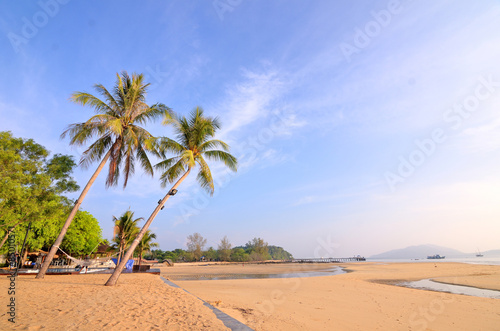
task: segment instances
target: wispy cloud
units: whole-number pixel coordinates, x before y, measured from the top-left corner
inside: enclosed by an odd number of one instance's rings
[[[461,150],[468,153],[488,153],[500,149],[500,118],[496,118],[487,124],[466,128],[459,136],[456,146]]]
[[[360,192],[356,193],[333,194],[315,195],[307,195],[300,198],[291,205],[294,206],[298,206],[310,204],[331,202],[338,201],[340,202],[343,201],[347,198],[351,198],[357,196],[365,195],[365,192]]]
[[[227,88],[226,95],[218,107],[218,113],[224,114],[225,119],[223,128],[220,133],[220,137],[226,137],[230,134],[261,119],[266,117],[276,110],[277,104],[287,89],[284,77],[277,71],[271,69],[260,73],[251,71],[247,69],[243,69],[243,81],[233,86]]]

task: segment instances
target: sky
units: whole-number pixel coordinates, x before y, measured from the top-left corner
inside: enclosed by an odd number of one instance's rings
[[[238,173],[232,174],[218,164],[211,164],[217,190],[212,198],[199,188],[194,175],[188,178],[150,226],[162,250],[186,248],[186,237],[198,231],[215,249],[225,234],[235,247],[260,236],[271,245],[282,246],[296,257],[329,257],[368,256],[413,245],[433,244],[470,252],[500,248],[500,6],[499,1],[357,1],[300,0],[128,1],[25,0],[0,2],[0,130],[11,131],[15,137],[32,138],[53,152],[73,155],[78,161],[85,147],[73,147],[59,137],[69,124],[83,122],[93,115],[93,109],[72,103],[69,98],[74,91],[94,92],[93,85],[99,83],[112,89],[118,72],[143,73],[150,84],[147,103],[162,102],[180,114],[188,114],[195,106],[202,106],[208,116],[218,116],[223,124],[217,137],[226,141],[239,161]],[[97,179],[81,207],[98,218],[105,238],[112,239],[113,216],[118,217],[130,208],[137,217],[147,218],[168,189],[160,186],[159,173],[151,178],[138,168],[126,187],[105,188],[105,172]],[[97,164],[86,169],[76,168],[73,176],[83,188]],[[171,130],[157,122],[146,127],[155,136],[171,136]]]

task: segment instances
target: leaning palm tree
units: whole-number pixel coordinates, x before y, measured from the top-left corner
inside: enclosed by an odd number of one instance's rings
[[[82,155],[80,165],[87,167],[94,162],[100,160],[99,165],[80,195],[71,211],[36,278],[43,278],[69,227],[85,196],[108,160],[109,160],[109,169],[106,181],[106,187],[117,185],[120,175],[120,171],[123,171],[124,181],[123,185],[125,189],[129,177],[134,171],[134,163],[137,159],[146,172],[152,175],[153,169],[146,152],[152,150],[153,144],[152,135],[141,126],[152,120],[162,118],[167,121],[170,116],[171,110],[162,104],[148,106],[145,101],[147,89],[149,85],[144,82],[144,76],[135,74],[131,77],[124,71],[121,76],[117,74],[116,83],[112,92],[108,91],[103,85],[99,84],[94,85],[97,92],[102,96],[102,100],[91,94],[83,92],[74,92],[71,98],[73,102],[83,105],[88,105],[93,108],[97,114],[91,117],[87,122],[72,124],[60,137],[64,138],[67,134],[70,138],[70,145],[84,145],[96,136],[97,138]]]
[[[159,247],[158,243],[153,242],[153,239],[156,239],[156,234],[153,233],[149,230],[148,229],[140,241],[136,249],[136,253],[138,254],[139,258],[139,271],[140,269],[143,255],[147,252],[150,252],[152,248]]]
[[[210,169],[205,159],[216,161],[222,161],[232,172],[237,170],[237,159],[229,153],[229,146],[222,141],[213,138],[220,125],[219,120],[215,118],[205,117],[201,108],[197,107],[190,114],[189,118],[173,115],[168,122],[173,126],[177,141],[169,138],[161,138],[157,143],[158,153],[164,160],[156,165],[155,168],[163,171],[160,179],[163,187],[170,183],[175,183],[165,196],[158,204],[128,250],[123,259],[107,282],[107,286],[115,285],[125,265],[124,261],[129,259],[150,225],[169,197],[175,193],[177,188],[197,165],[199,170],[197,179],[202,188],[212,195],[214,191],[214,185]],[[172,152],[174,156],[166,159],[166,152]],[[220,150],[214,148],[222,148]]]
[[[137,234],[139,230],[138,222],[143,220],[143,217],[134,219],[134,213],[128,209],[119,219],[113,216],[113,220],[115,224],[114,229],[114,236],[113,241],[115,245],[114,246],[119,250],[118,257],[118,262],[120,262],[122,258],[125,251]]]

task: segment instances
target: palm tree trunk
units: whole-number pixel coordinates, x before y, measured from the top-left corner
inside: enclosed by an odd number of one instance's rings
[[[108,286],[114,286],[118,279],[125,266],[126,262],[129,260],[140,241],[159,212],[170,196],[169,194],[172,190],[177,188],[188,175],[192,169],[189,168],[185,174],[179,179],[161,201],[155,209],[141,230],[136,237],[127,251],[119,265],[115,269],[114,273],[112,275],[108,280],[105,285]]]
[[[43,279],[48,268],[61,244],[66,233],[83,200],[88,192],[110,156],[112,151],[114,147],[112,147],[107,153],[90,179],[77,200],[67,219],[64,224],[59,235],[53,245],[42,266],[40,271],[36,277],[36,279]]]
[[[117,259],[117,265],[121,262],[123,254],[124,247],[125,247],[124,243],[122,239],[120,239],[119,252]]]
[[[141,271],[142,260],[142,256],[144,253],[142,248],[140,249],[139,250],[139,271]]]
[[[143,253],[141,248],[139,251],[139,272],[141,269],[142,255]]]

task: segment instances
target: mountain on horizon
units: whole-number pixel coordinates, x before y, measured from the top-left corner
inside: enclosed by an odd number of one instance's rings
[[[500,249],[496,249],[498,250],[491,250],[483,252],[481,253],[486,257],[500,257]]]
[[[374,255],[369,257],[371,259],[424,259],[428,256],[438,254],[442,256],[451,257],[463,257],[469,255],[471,255],[454,249],[446,247],[434,245],[419,245],[415,246],[410,246],[402,249],[398,249],[392,250],[379,254]]]

